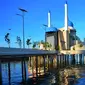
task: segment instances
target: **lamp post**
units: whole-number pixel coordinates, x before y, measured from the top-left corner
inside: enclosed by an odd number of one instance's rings
[[[45,31],[45,51],[46,49],[46,27],[49,27],[47,25],[43,24],[43,25],[45,28],[44,27]]]
[[[24,13],[27,12],[25,9],[19,8],[20,11],[22,11],[22,15],[20,14],[15,14],[21,16],[22,18],[23,24],[22,22],[23,32],[23,48],[25,48],[25,39],[24,26]]]

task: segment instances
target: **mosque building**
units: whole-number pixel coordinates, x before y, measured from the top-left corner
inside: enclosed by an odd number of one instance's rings
[[[81,43],[81,41],[77,35],[76,34],[76,28],[75,30],[74,25],[68,18],[68,4],[66,0],[65,5],[65,23],[64,27],[58,29],[54,27],[51,26],[51,13],[49,10],[48,15],[48,28],[46,30],[46,42],[49,42],[52,46],[52,51],[53,49],[60,50],[70,50],[72,46],[77,45],[75,44]]]

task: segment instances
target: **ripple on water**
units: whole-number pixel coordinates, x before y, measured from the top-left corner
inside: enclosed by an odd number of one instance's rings
[[[85,78],[79,78],[77,81],[78,82],[74,85],[85,85]]]

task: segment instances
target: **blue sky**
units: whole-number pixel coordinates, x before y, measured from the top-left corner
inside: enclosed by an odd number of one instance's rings
[[[32,41],[37,41],[44,40],[44,32],[45,32],[42,26],[42,24],[47,24],[47,14],[50,9],[51,13],[52,24],[51,22],[51,24],[55,27],[60,28],[64,26],[64,6],[65,0],[0,0],[0,46],[2,46],[6,47],[7,45],[7,44],[4,40],[4,35],[8,32],[10,32],[11,43],[11,47],[15,47],[17,46],[15,42],[16,42],[16,36],[20,36],[22,39],[22,19],[21,17],[16,15],[17,13],[21,14],[23,13],[19,10],[17,9],[20,7],[25,9],[29,12],[25,13],[25,40],[30,37],[31,37]],[[85,0],[67,0],[68,2],[68,11],[70,22],[71,20],[74,24],[75,29],[77,30],[77,34],[81,39],[82,41],[85,36],[85,6]],[[11,29],[10,31],[7,29]]]

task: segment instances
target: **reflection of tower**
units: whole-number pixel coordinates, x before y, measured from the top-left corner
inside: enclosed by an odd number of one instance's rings
[[[50,29],[51,25],[51,14],[49,10],[48,15],[48,26]]]

